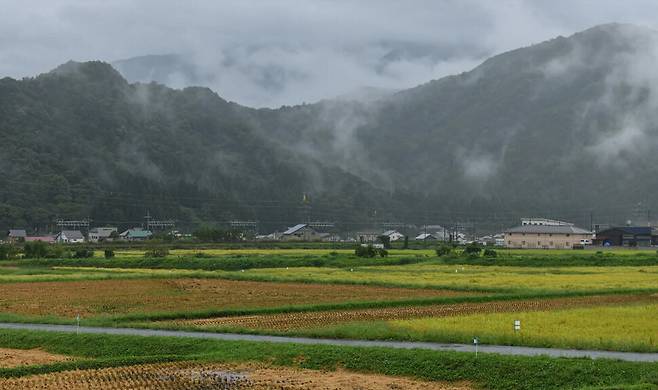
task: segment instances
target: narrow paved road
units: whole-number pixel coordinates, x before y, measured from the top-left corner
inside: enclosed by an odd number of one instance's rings
[[[0,323],[0,329],[32,330],[75,333],[148,336],[197,338],[206,339],[284,343],[362,347],[381,347],[401,349],[424,349],[444,351],[475,352],[474,346],[465,344],[447,344],[428,342],[409,342],[327,339],[239,334],[142,329],[132,328],[82,327],[66,325],[33,324],[19,323]],[[584,350],[544,348],[490,345],[480,345],[477,350],[482,353],[493,353],[505,355],[535,356],[544,355],[553,357],[588,358],[601,358],[640,362],[658,362],[658,353],[642,353]]]

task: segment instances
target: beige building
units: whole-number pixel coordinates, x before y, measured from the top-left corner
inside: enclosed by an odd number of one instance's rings
[[[306,224],[299,224],[283,232],[280,238],[281,241],[319,241],[322,239],[322,235],[317,232],[308,225]]]
[[[509,248],[528,248],[551,249],[569,249],[576,245],[587,245],[592,243],[592,232],[579,228],[569,224],[564,225],[524,225],[515,227],[507,230],[504,234],[505,246]]]

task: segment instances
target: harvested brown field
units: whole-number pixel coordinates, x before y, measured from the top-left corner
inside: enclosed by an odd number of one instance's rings
[[[228,317],[174,321],[178,325],[192,325],[205,328],[212,327],[232,327],[265,330],[275,330],[282,331],[322,326],[347,322],[383,320],[395,320],[428,317],[439,317],[481,313],[513,312],[538,311],[603,305],[613,305],[637,302],[658,302],[658,295],[610,295],[566,298],[513,301],[499,301],[476,303],[466,303],[420,306],[381,308],[335,311],[326,311]]]
[[[98,280],[14,283],[0,284],[0,312],[27,315],[49,315],[65,317],[104,315],[163,312],[172,311],[176,312],[215,309],[274,307],[278,306],[363,301],[387,301],[413,298],[469,295],[469,293],[430,289],[415,289],[344,285],[263,282],[184,278],[180,279]]]
[[[0,389],[15,390],[31,388],[40,389],[108,389],[112,390],[127,389],[141,390],[148,389],[176,390],[199,389],[284,389],[289,390],[338,389],[365,389],[382,390],[386,389],[435,390],[465,390],[471,388],[468,383],[449,383],[429,382],[379,375],[354,373],[345,371],[327,372],[304,369],[273,367],[251,364],[247,365],[205,364],[185,362],[145,365],[78,371],[71,371],[0,380]]]
[[[0,368],[8,368],[31,365],[40,365],[72,360],[68,356],[53,354],[37,349],[24,350],[18,349],[0,348]]]

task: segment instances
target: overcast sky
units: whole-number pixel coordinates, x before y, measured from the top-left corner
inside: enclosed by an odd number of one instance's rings
[[[204,72],[205,83],[225,98],[253,106],[272,106],[310,102],[351,92],[364,86],[391,89],[406,88],[446,75],[469,70],[490,55],[539,42],[560,35],[568,35],[600,23],[627,22],[656,28],[658,24],[658,0],[539,0],[535,1],[495,0],[374,0],[370,1],[288,0],[269,1],[231,0],[37,0],[29,1],[0,0],[0,76],[20,77],[37,75],[71,59],[80,61],[100,59],[108,62],[148,54],[180,53]],[[191,82],[184,74],[174,74],[165,82],[177,88]]]

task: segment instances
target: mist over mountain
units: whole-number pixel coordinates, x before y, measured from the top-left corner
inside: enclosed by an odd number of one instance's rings
[[[68,63],[48,73],[19,81],[7,78],[0,80],[0,132],[5,140],[0,147],[1,225],[41,224],[57,216],[76,217],[90,216],[98,221],[139,222],[145,210],[192,223],[254,218],[276,227],[303,219],[302,193],[311,193],[313,218],[343,222],[344,229],[383,220],[444,223],[469,220],[505,224],[522,215],[548,216],[583,222],[593,209],[599,222],[623,222],[640,201],[647,209],[658,206],[658,137],[658,73],[654,70],[658,51],[658,32],[630,25],[609,24],[494,56],[473,70],[372,99],[342,98],[295,106],[255,109],[228,102],[208,88],[193,87],[176,90],[157,83],[130,83],[109,65],[100,62]],[[167,77],[171,69],[203,79],[204,75],[176,56],[140,58],[139,63],[152,61],[157,65],[127,70],[126,63],[115,65],[139,81]]]
[[[453,73],[458,69],[469,68],[489,54],[486,49],[468,44],[458,46],[445,43],[425,44],[403,41],[386,40],[335,47],[319,47],[302,44],[235,45],[214,50],[194,51],[184,54],[145,55],[111,62],[113,66],[130,82],[156,82],[174,88],[182,88],[190,86],[204,86],[212,89],[228,100],[253,107],[276,107],[304,102],[313,103],[323,99],[346,95],[355,96],[367,91],[384,90],[397,90],[410,87],[431,78]],[[329,64],[317,58],[332,59]]]

